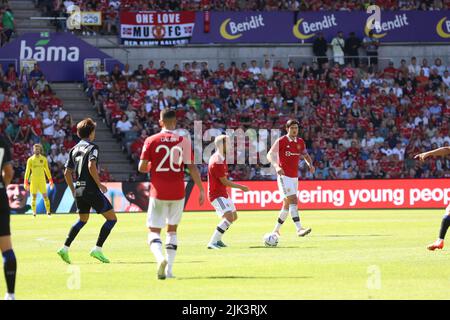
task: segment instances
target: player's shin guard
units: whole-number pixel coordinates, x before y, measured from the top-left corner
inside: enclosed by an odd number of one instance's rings
[[[47,197],[48,198],[44,198],[44,202],[47,214],[51,213],[51,207],[49,198]]]
[[[163,254],[162,247],[162,242],[159,234],[158,233],[150,232],[148,236],[148,243],[152,252],[156,258],[157,262],[161,262],[165,259]]]
[[[177,236],[176,232],[170,232],[167,234],[166,245],[166,252],[168,264],[167,269],[168,273],[172,274],[172,268],[175,260],[177,249]]]
[[[274,232],[279,233],[279,231],[281,227],[285,221],[289,213],[289,211],[283,208],[280,212],[278,218],[277,223],[273,231]]]
[[[96,245],[96,246],[101,248],[108,237],[111,231],[115,225],[117,221],[118,220],[107,220],[103,225],[100,231]]]
[[[445,215],[442,220],[440,229],[439,238],[440,240],[444,240],[446,235],[446,233],[450,225],[450,217],[449,215]]]
[[[17,265],[16,258],[13,250],[11,249],[2,253],[3,257],[4,271],[5,278],[7,286],[7,293],[10,294],[14,294],[15,288],[15,284]]]
[[[81,229],[83,228],[86,223],[80,220],[79,220],[71,228],[67,237],[64,245],[69,248],[71,244],[78,234]]]
[[[222,237],[226,230],[230,227],[231,223],[230,221],[229,221],[225,218],[223,218],[219,224],[217,226],[210,241],[210,243],[215,243],[222,239]]]
[[[296,226],[297,230],[297,231],[301,229],[300,217],[299,217],[297,204],[290,204],[289,207],[289,212],[292,218],[292,219]]]

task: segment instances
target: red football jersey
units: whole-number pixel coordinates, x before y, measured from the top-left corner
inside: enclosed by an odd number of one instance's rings
[[[193,156],[189,141],[173,132],[168,130],[162,130],[161,132],[149,137],[145,140],[140,159],[149,161],[151,181],[150,186],[150,197],[162,200],[179,200],[184,199],[185,195],[184,172],[184,167],[185,163],[192,163]]]
[[[221,197],[228,198],[227,187],[221,183],[220,178],[228,176],[228,167],[224,159],[221,155],[217,153],[213,154],[209,160],[208,169],[208,197],[210,202],[213,202],[216,198]]]
[[[292,139],[285,135],[277,140],[279,147],[279,166],[283,169],[286,176],[294,178],[298,178],[298,168],[301,154],[302,155],[305,153],[306,149],[305,143],[303,139],[299,137]]]

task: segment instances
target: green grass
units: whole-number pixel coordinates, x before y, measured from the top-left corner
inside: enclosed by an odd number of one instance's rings
[[[31,216],[12,216],[13,239],[18,263],[18,274],[16,295],[18,299],[446,299],[450,298],[450,263],[448,250],[429,252],[425,246],[436,238],[443,210],[374,210],[369,211],[310,211],[301,213],[304,224],[313,228],[313,232],[306,238],[296,238],[294,224],[289,220],[284,224],[278,248],[265,248],[262,243],[263,234],[272,230],[277,216],[277,212],[255,212],[241,213],[238,221],[227,233],[223,240],[230,246],[219,251],[207,250],[206,245],[218,219],[214,213],[185,213],[179,232],[179,249],[174,271],[177,278],[163,281],[156,280],[154,259],[146,243],[145,214],[122,214],[103,250],[112,263],[103,265],[89,256],[89,250],[95,243],[103,218],[94,214],[71,247],[72,268],[63,263],[56,254],[76,216],[72,215],[56,215],[49,219],[43,215],[34,220]],[[80,289],[69,288],[79,271]],[[0,293],[5,291],[4,281],[0,278]]]

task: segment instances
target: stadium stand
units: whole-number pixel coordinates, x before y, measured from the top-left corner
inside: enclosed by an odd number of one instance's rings
[[[219,0],[150,0],[146,1],[124,0],[120,1],[116,0],[75,0],[71,1],[53,0],[35,0],[36,7],[40,9],[45,15],[57,17],[67,16],[67,9],[74,4],[79,6],[82,11],[101,11],[103,15],[103,24],[101,28],[94,29],[102,34],[115,34],[117,30],[119,10],[124,10],[137,11],[141,10],[194,11],[206,10],[223,11],[275,11],[279,10],[302,11],[320,11],[333,10],[348,11],[365,10],[369,5],[374,4],[378,5],[382,10],[446,10],[450,9],[450,1],[446,0],[437,0],[433,1],[419,0],[401,0],[351,1],[341,0],[337,1],[325,0],[314,1],[278,0],[254,0],[250,1],[238,0],[229,0],[225,1]],[[83,35],[88,35],[96,32],[89,29],[83,29]],[[61,24],[59,27],[64,28]]]
[[[4,68],[0,68],[0,134],[6,137],[12,148],[15,171],[14,183],[22,183],[27,158],[31,155],[33,143],[42,143],[55,183],[64,182],[63,166],[68,157],[68,151],[77,143],[76,128],[71,116],[64,108],[64,104],[54,91],[37,64],[30,73],[23,72],[19,75],[12,64],[7,67],[7,71],[3,72]],[[102,174],[104,179],[112,179],[107,169],[103,168]]]
[[[307,179],[450,177],[450,160],[436,159],[427,167],[421,167],[411,159],[413,155],[423,150],[449,145],[450,89],[449,67],[444,65],[441,59],[435,59],[430,67],[427,59],[417,63],[415,57],[411,57],[409,63],[404,58],[398,67],[391,63],[382,70],[375,70],[363,62],[356,68],[349,64],[341,68],[338,64],[326,63],[320,69],[317,63],[285,66],[279,61],[274,64],[268,60],[260,67],[254,61],[237,66],[226,67],[222,63],[217,70],[210,70],[207,64],[187,63],[181,67],[177,65],[170,71],[162,61],[158,68],[156,63],[149,61],[146,69],[142,64],[134,71],[116,69],[110,74],[89,70],[85,84],[86,92],[98,113],[102,116],[133,162],[137,161],[145,138],[159,130],[158,124],[159,110],[165,107],[174,107],[177,111],[180,127],[193,129],[193,120],[202,120],[204,128],[214,128],[221,130],[228,128],[281,128],[289,116],[301,119],[301,133],[318,169],[313,177],[302,167],[302,176]],[[236,165],[231,170],[232,179],[274,179],[273,175],[264,175],[261,167]],[[206,177],[206,165],[202,165],[202,177]],[[140,180],[139,176],[133,175],[131,180]]]

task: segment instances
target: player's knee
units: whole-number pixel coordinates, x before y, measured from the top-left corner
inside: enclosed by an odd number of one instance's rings
[[[297,204],[298,201],[297,196],[293,195],[291,196],[289,196],[288,199],[288,203],[291,204]]]
[[[155,232],[150,232],[148,235],[148,241],[147,241],[150,246],[153,243],[162,243],[161,241],[160,234]]]
[[[89,216],[85,217],[81,217],[80,216],[79,221],[85,224],[88,222],[89,218]]]
[[[177,231],[177,225],[168,225],[167,232],[170,233],[176,233]]]
[[[105,222],[105,226],[110,229],[112,229],[115,225],[117,222],[117,220],[115,219],[110,219],[112,220],[108,220]]]

